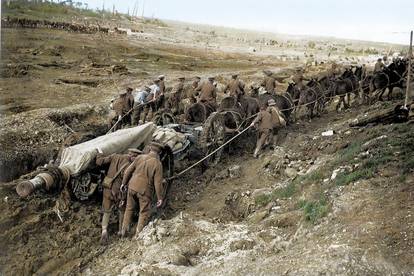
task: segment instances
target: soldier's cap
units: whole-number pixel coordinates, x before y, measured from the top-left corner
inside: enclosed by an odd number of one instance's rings
[[[199,76],[195,76],[194,79],[196,79],[200,80],[201,78]]]
[[[129,87],[127,87],[126,90],[128,92],[132,92],[133,90],[133,88]]]
[[[237,73],[233,73],[232,76],[234,78],[238,77],[240,75]]]
[[[268,102],[268,106],[272,106],[276,105],[276,103],[274,99],[269,99]]]
[[[185,77],[179,77],[178,80],[185,80]]]
[[[211,76],[207,78],[209,79],[207,80],[215,80],[215,77]]]
[[[144,153],[142,151],[135,148],[130,148],[129,147],[128,152],[133,153],[140,154]]]
[[[152,149],[158,152],[161,151],[161,150],[164,146],[161,144],[153,141],[153,142],[150,143],[151,149]]]
[[[382,61],[381,57],[380,59],[379,57],[377,61],[379,62]]]
[[[165,77],[165,75],[159,75],[158,78],[159,80],[163,80]]]

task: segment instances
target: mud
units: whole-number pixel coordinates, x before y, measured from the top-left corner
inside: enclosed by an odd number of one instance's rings
[[[279,134],[277,147],[256,160],[251,157],[254,141],[254,132],[235,142],[227,149],[219,166],[211,168],[201,175],[198,167],[173,183],[169,207],[165,215],[145,228],[138,241],[121,240],[116,236],[117,226],[114,214],[110,224],[110,244],[106,247],[99,245],[100,231],[100,195],[88,202],[73,201],[68,212],[61,214],[62,222],[54,208],[60,195],[37,192],[24,201],[18,198],[11,183],[0,185],[0,274],[8,275],[57,274],[113,275],[117,274],[170,275],[234,275],[247,274],[270,275],[373,275],[414,274],[414,236],[412,174],[403,180],[398,177],[400,171],[392,164],[380,170],[371,178],[353,182],[346,186],[328,186],[324,180],[298,184],[293,194],[261,203],[256,198],[271,195],[276,190],[288,187],[295,179],[327,166],[338,157],[338,152],[357,140],[363,140],[369,131],[350,129],[347,124],[359,114],[384,108],[388,104],[377,104],[370,107],[356,107],[340,113],[329,112],[311,121],[300,121]],[[145,33],[132,37],[105,37],[98,34],[89,35],[49,29],[3,29],[2,54],[5,58],[0,83],[1,118],[0,139],[1,181],[9,181],[55,158],[62,144],[102,134],[106,131],[105,121],[109,101],[126,85],[137,87],[145,84],[161,73],[167,75],[167,86],[172,86],[176,77],[183,75],[187,77],[217,75],[221,87],[231,72],[238,71],[246,83],[256,82],[262,78],[261,70],[271,68],[282,75],[291,75],[293,67],[304,62],[298,58],[305,48],[301,46],[287,51],[269,46],[254,54],[248,51],[248,47],[260,45],[251,39],[243,42],[236,38],[242,34],[218,34],[213,37],[203,29],[197,30],[173,24],[167,27],[145,26]],[[299,203],[322,195],[328,201],[327,214],[311,224]],[[324,138],[320,133],[330,129],[335,130],[335,136]],[[293,58],[287,62],[275,56],[290,54]],[[191,162],[177,164],[177,171],[186,168]],[[380,129],[392,136],[391,129]],[[308,69],[314,73],[323,67]]]

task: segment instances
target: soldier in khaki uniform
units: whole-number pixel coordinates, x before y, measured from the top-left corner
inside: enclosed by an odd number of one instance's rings
[[[195,95],[196,97],[197,92],[196,92],[200,84],[201,78],[197,76],[196,76],[193,81],[191,86],[192,90],[188,96],[190,99],[190,103],[196,103],[196,100],[197,102]]]
[[[127,91],[122,91],[119,95],[119,96],[113,103],[113,108],[115,112],[115,116],[111,121],[111,126],[118,121],[120,121],[114,129],[115,130],[117,130],[128,124],[129,122],[126,114],[133,108],[133,100],[131,105],[131,103],[130,97],[127,95]]]
[[[139,218],[136,230],[136,236],[139,234],[149,221],[151,214],[151,206],[152,198],[155,188],[155,193],[157,197],[157,207],[161,207],[165,196],[163,176],[163,169],[162,164],[159,159],[159,154],[163,146],[154,142],[150,144],[150,152],[147,154],[141,155],[134,160],[130,167],[125,172],[121,188],[122,189],[128,185],[127,204],[122,227],[121,236],[125,236],[129,229],[134,210],[139,204]]]
[[[178,113],[179,115],[180,108],[180,104],[182,96],[182,94],[184,90],[184,85],[185,79],[184,77],[180,77],[179,79],[178,77],[178,84],[174,87],[168,100],[168,107],[172,109],[173,114],[177,115]]]
[[[377,73],[382,72],[385,66],[384,63],[383,63],[381,58],[379,58],[375,64],[374,69],[374,73]]]
[[[110,217],[113,207],[119,207],[119,234],[121,230],[125,207],[122,203],[120,188],[121,187],[123,174],[127,168],[134,160],[142,152],[136,149],[129,149],[127,154],[113,154],[108,156],[104,156],[99,148],[98,150],[98,154],[96,158],[96,164],[98,167],[110,164],[103,184],[104,188],[103,193],[102,209],[103,209],[102,225],[101,244],[107,244],[109,235],[107,230]]]
[[[199,97],[198,101],[200,102],[208,105],[214,109],[216,109],[217,105],[216,101],[217,93],[217,89],[214,83],[215,78],[213,77],[209,77],[207,82],[205,82],[195,90],[199,93]]]
[[[296,71],[295,75],[293,75],[292,79],[296,86],[299,91],[300,91],[304,90],[305,86],[304,81],[308,80],[304,77],[302,68],[297,68]]]
[[[268,70],[264,70],[265,77],[261,84],[262,88],[263,86],[267,92],[271,94],[275,94],[276,92],[276,87],[277,83],[275,78],[272,76],[272,72]]]
[[[226,86],[224,90],[224,94],[225,93],[229,92],[230,95],[238,100],[240,97],[240,96],[244,94],[244,85],[242,81],[238,79],[238,74],[234,74],[233,73],[232,78],[228,84]]]
[[[327,74],[328,79],[333,80],[337,78],[338,76],[339,78],[340,73],[340,69],[338,67],[336,63],[334,63],[332,64],[330,69],[328,69]]]
[[[273,141],[273,124],[271,115],[267,110],[267,106],[263,104],[259,113],[252,123],[251,122],[251,127],[257,125],[258,131],[258,139],[256,144],[256,148],[253,155],[256,159],[258,157],[259,153],[263,147],[264,146],[270,141]]]
[[[157,104],[157,110],[163,107],[164,107],[165,99],[165,75],[161,75],[158,77],[159,81],[158,85],[159,87],[159,98],[156,104]]]

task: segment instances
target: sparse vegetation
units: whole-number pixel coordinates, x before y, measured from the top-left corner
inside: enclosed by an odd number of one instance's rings
[[[321,199],[309,201],[305,200],[301,200],[299,203],[299,208],[303,210],[305,219],[313,224],[316,224],[319,220],[327,215],[329,210],[329,205],[327,199],[324,197],[319,198]]]

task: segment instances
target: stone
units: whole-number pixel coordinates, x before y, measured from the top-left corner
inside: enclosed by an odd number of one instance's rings
[[[260,188],[262,189],[257,189],[252,192],[252,197],[255,198],[261,196],[270,194],[272,191],[272,189],[268,188]]]
[[[253,214],[249,217],[249,221],[254,224],[256,224],[263,220],[269,213],[268,210],[264,210],[264,211],[257,212]]]
[[[239,250],[249,250],[253,249],[253,248],[256,244],[256,242],[252,240],[235,240],[237,241],[233,241],[230,245],[230,251],[233,252]]]
[[[177,253],[170,257],[170,263],[174,265],[181,266],[187,266],[189,265],[189,261],[185,256],[180,253]]]
[[[241,175],[241,166],[237,165],[233,165],[235,166],[232,166],[228,169],[230,178],[239,178]]]
[[[287,177],[292,178],[296,177],[298,173],[297,170],[287,167],[289,168],[286,168],[284,172]]]

